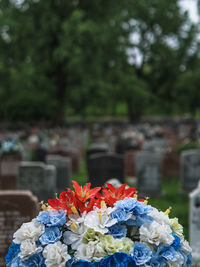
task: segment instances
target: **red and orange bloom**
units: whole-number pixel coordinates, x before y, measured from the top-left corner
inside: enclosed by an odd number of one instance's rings
[[[120,188],[115,188],[112,184],[106,183],[106,187],[103,186],[104,200],[107,205],[111,207],[113,207],[114,203],[119,200],[123,200],[126,197],[134,197],[135,195],[135,188],[133,187],[129,187],[131,188],[126,189],[127,184],[124,184],[119,187]]]

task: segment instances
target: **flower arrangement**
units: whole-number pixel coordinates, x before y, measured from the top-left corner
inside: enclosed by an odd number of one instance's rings
[[[16,140],[12,141],[4,141],[1,146],[0,151],[1,154],[14,154],[21,153],[23,151],[23,147],[22,146],[18,141],[19,140]]]
[[[162,267],[167,266],[173,267],[177,266],[192,266],[191,248],[183,235],[183,228],[179,223],[177,218],[169,218],[170,208],[165,212],[159,211],[155,208],[149,205],[147,199],[138,199],[137,194],[134,187],[127,188],[125,183],[118,188],[108,183],[104,186],[91,189],[91,184],[89,183],[83,187],[79,186],[77,182],[73,181],[74,190],[68,189],[60,194],[57,198],[48,200],[48,204],[42,203],[41,211],[37,217],[30,222],[24,224],[13,235],[14,239],[12,244],[5,259],[8,267],[20,266],[63,267],[72,266],[76,267],[81,266],[90,267],[109,266],[107,267],[118,266],[124,267],[129,266]]]

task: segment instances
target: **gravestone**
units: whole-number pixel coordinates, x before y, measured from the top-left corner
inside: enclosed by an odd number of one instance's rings
[[[46,160],[47,164],[52,165],[56,167],[56,181],[57,193],[60,193],[65,190],[66,186],[67,187],[69,188],[71,185],[72,176],[72,172],[71,159],[68,157],[64,157],[57,155],[49,155]]]
[[[81,156],[81,152],[77,149],[74,148],[64,147],[57,146],[48,152],[49,155],[58,155],[62,156],[69,157],[71,158],[72,166],[72,171],[73,173],[77,173],[79,172]]]
[[[137,184],[137,188],[140,194],[143,195],[145,194],[145,196],[158,195],[158,197],[161,193],[161,161],[162,159],[161,154],[157,153],[145,152],[145,151],[137,154],[136,159],[136,168]]]
[[[1,155],[0,160],[0,189],[5,190],[13,190],[17,188],[17,174],[19,165],[22,160],[22,155],[19,153],[15,153],[17,154],[6,154]]]
[[[170,152],[166,152],[163,156],[162,165],[162,175],[163,177],[176,176],[180,177],[180,157],[177,153],[173,151],[168,151]]]
[[[100,186],[104,185],[107,180],[113,178],[119,179],[119,180],[123,185],[124,181],[124,161],[122,156],[120,155],[116,155],[105,153],[100,154],[99,152],[99,154],[91,155],[88,160],[88,172],[89,182],[91,182],[93,187],[94,186]]]
[[[0,266],[5,266],[3,260],[8,251],[8,248],[12,241],[14,232],[25,222],[28,222],[35,217],[36,217],[39,211],[39,206],[37,198],[29,191],[6,190],[4,191],[0,191]]]
[[[55,193],[57,192],[56,183],[56,167],[51,165],[46,165],[42,163],[36,162],[24,162],[19,166],[18,185],[18,189],[26,190],[30,190],[35,195],[38,197],[39,201],[43,200],[47,202],[48,198],[53,198]]]
[[[87,153],[86,157],[88,162],[89,157],[95,154],[104,153],[108,153],[109,149],[107,144],[103,143],[95,143],[91,144],[91,145],[89,149],[88,148],[86,155]]]
[[[135,150],[136,151],[132,150],[129,150],[131,151],[126,151],[124,154],[124,160],[125,176],[128,177],[135,177],[136,175],[136,156],[139,151]]]
[[[190,192],[197,187],[199,179],[200,179],[200,150],[189,150],[191,151],[186,151],[181,153],[181,173],[182,191],[185,192]]]
[[[190,193],[190,214],[189,218],[190,236],[190,244],[192,248],[192,253],[194,264],[194,266],[200,266],[200,181],[198,185],[198,186],[195,190]]]

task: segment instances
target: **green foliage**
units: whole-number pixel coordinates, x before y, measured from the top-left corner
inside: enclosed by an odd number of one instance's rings
[[[182,13],[177,0],[162,1],[158,0],[128,0],[124,1],[114,0],[86,0],[82,1],[76,0],[71,1],[61,0],[34,0],[14,1],[1,0],[0,15],[0,82],[0,118],[4,120],[10,119],[27,120],[49,119],[61,124],[65,119],[66,111],[83,116],[107,114],[116,115],[120,107],[126,105],[127,114],[132,121],[136,120],[154,106],[171,113],[175,110],[196,112],[199,101],[198,85],[199,81],[199,73],[192,68],[199,66],[199,60],[197,36],[198,28],[189,21],[187,13]],[[182,110],[183,102],[188,104]]]

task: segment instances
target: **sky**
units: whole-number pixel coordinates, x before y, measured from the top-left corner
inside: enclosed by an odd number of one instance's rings
[[[197,5],[197,0],[180,0],[180,5],[183,9],[188,11],[189,13],[189,15],[192,21],[194,22],[198,22],[198,18]]]

